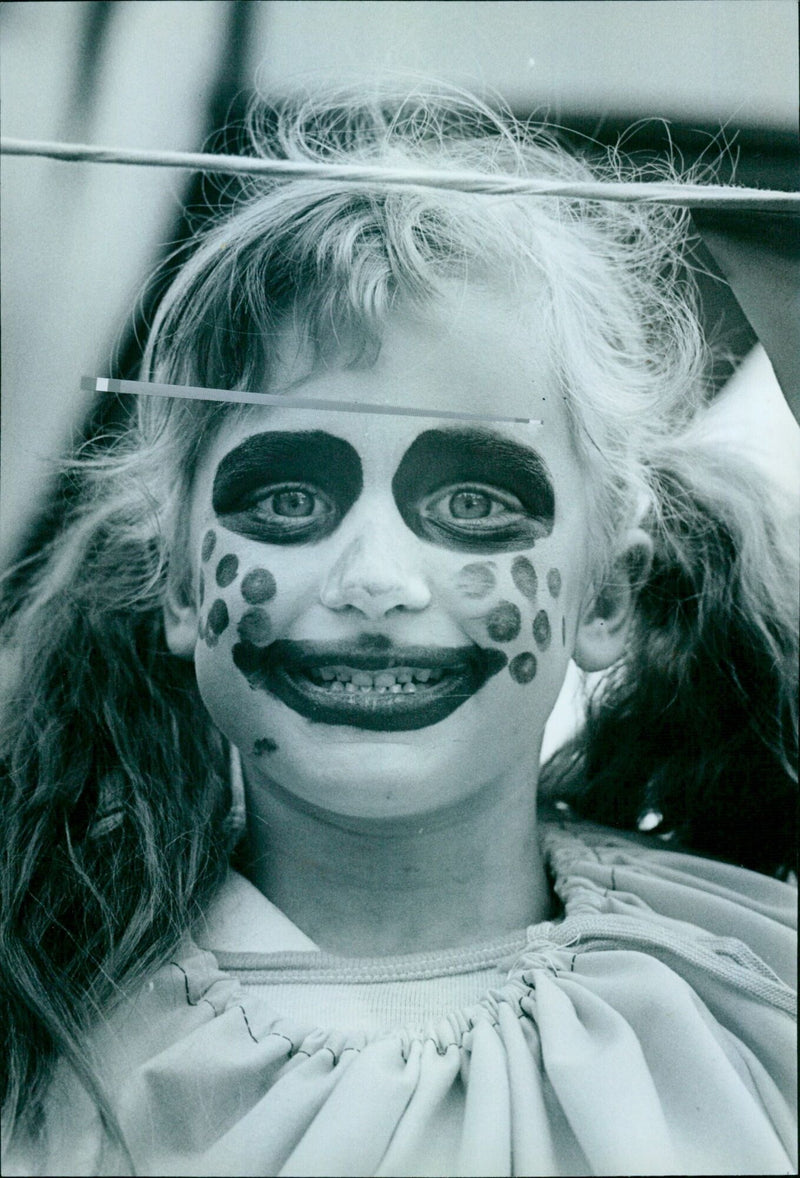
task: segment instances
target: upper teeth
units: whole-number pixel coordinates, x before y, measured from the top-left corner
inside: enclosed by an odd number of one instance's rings
[[[310,668],[307,674],[316,681],[328,683],[332,686],[336,683],[343,685],[345,690],[412,691],[415,683],[438,682],[444,673],[441,669],[400,667],[391,670],[385,669],[373,671],[349,668],[345,666]]]

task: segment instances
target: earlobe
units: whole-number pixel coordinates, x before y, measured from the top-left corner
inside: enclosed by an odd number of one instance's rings
[[[635,610],[638,587],[644,579],[652,558],[653,547],[651,538],[641,529],[635,528],[628,533],[618,556],[601,585],[594,587],[590,597],[584,605],[578,626],[573,657],[578,666],[585,671],[599,671],[607,669],[620,659],[624,653]]]
[[[170,585],[167,589],[163,610],[164,628],[167,645],[171,653],[185,659],[193,659],[198,635],[198,609],[193,601],[188,603],[181,601],[174,585]]]

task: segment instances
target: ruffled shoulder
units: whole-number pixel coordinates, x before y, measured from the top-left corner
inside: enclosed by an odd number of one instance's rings
[[[566,819],[544,825],[542,837],[555,888],[567,916],[588,913],[639,915],[645,919],[649,928],[670,928],[692,940],[712,946],[715,938],[739,943],[726,948],[750,963],[757,972],[763,972],[763,964],[789,986],[796,988],[797,974],[796,936],[797,922],[797,887],[729,863],[670,850],[658,844],[652,836],[631,835],[595,825]],[[721,952],[727,952],[724,942],[716,947]]]
[[[561,918],[528,928],[504,964],[506,981],[475,1003],[425,1026],[368,1034],[292,1021],[221,968],[214,955],[188,940],[146,985],[97,1029],[95,1048],[107,1090],[131,1157],[119,1151],[63,1073],[48,1110],[49,1145],[37,1142],[6,1173],[269,1174],[292,1175],[422,1175],[787,1173],[796,1165],[793,992],[785,982],[785,937],[790,936],[792,888],[728,865],[693,858],[596,828],[565,822],[543,832],[548,861],[563,908]],[[346,977],[375,986],[416,976],[420,954],[397,959],[346,963]],[[279,957],[308,986],[337,968],[335,959],[316,952],[283,953]],[[442,974],[453,967],[452,950],[438,963]]]

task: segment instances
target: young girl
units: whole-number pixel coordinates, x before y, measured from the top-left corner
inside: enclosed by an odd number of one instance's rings
[[[791,887],[793,686],[796,640],[793,530],[761,475],[706,427],[707,358],[683,261],[686,213],[564,198],[501,197],[314,179],[252,183],[179,271],[151,327],[143,380],[284,395],[257,405],[143,396],[114,445],[78,460],[81,492],[6,623],[10,681],[1,738],[6,772],[3,937],[7,1045],[6,1174],[470,1174],[785,1173],[794,1165]],[[589,173],[546,138],[460,101],[420,100],[389,106],[291,107],[253,127],[258,151],[294,159],[402,164],[572,180]],[[571,658],[586,671],[609,670],[580,735],[545,768],[536,807],[541,737]]]

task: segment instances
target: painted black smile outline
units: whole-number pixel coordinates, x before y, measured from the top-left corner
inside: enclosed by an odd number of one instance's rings
[[[448,647],[391,646],[384,650],[372,650],[349,643],[314,643],[280,640],[263,649],[241,641],[233,647],[233,660],[252,688],[267,691],[304,717],[318,723],[349,726],[375,731],[408,731],[439,723],[458,708],[506,665],[507,657],[502,651],[474,646]],[[444,671],[442,679],[413,694],[342,693],[334,695],[329,688],[315,684],[309,677],[308,671],[340,666],[374,672],[402,667]]]

